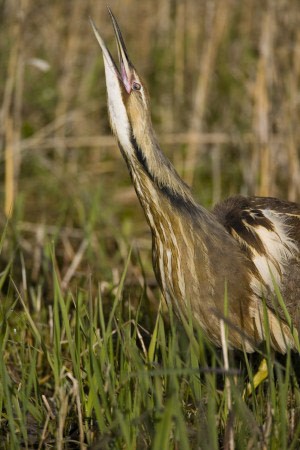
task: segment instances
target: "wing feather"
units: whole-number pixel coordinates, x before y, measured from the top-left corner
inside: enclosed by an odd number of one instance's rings
[[[279,311],[280,316],[284,319],[284,313],[276,302],[274,292],[274,279],[278,286],[284,299],[288,311],[298,329],[300,325],[300,205],[290,202],[268,197],[251,197],[235,196],[215,206],[213,212],[219,221],[238,243],[242,251],[247,255],[252,276],[252,288],[257,296],[264,296],[270,309]]]

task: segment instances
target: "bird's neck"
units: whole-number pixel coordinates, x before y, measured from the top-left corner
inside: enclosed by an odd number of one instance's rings
[[[136,133],[132,132],[130,137],[131,151],[129,152],[123,151],[136,191],[144,209],[146,205],[151,208],[151,206],[157,207],[151,204],[155,201],[165,201],[175,207],[187,207],[191,210],[198,207],[193,198],[190,189],[180,177],[170,162],[166,157],[161,150],[151,126],[151,130],[144,130],[140,133]]]

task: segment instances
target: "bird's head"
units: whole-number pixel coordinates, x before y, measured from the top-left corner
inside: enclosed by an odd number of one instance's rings
[[[143,182],[144,190],[154,183],[156,189],[162,190],[176,198],[188,199],[191,204],[193,200],[189,189],[181,179],[161,150],[156,138],[151,122],[148,95],[144,84],[137,72],[130,59],[118,24],[110,9],[108,9],[112,21],[118,48],[119,60],[119,69],[117,66],[93,22],[91,24],[96,37],[102,50],[105,69],[106,84],[108,97],[108,108],[112,130],[117,138],[135,183],[139,177],[139,183]],[[136,192],[142,192],[139,186]]]
[[[108,9],[113,25],[118,49],[119,61],[119,69],[117,66],[93,22],[91,24],[96,37],[103,53],[108,99],[108,107],[111,125],[114,133],[125,151],[130,153],[132,134],[137,141],[142,140],[146,128],[151,127],[148,96],[143,82],[137,72],[130,59],[118,24],[110,9]]]

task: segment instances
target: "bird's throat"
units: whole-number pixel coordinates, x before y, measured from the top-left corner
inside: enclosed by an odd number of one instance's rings
[[[170,203],[177,207],[181,205],[184,207],[188,206],[192,210],[195,203],[189,188],[180,177],[170,162],[162,152],[155,138],[151,140],[143,142],[140,146],[133,133],[130,140],[133,148],[133,156],[128,162],[129,169],[133,176],[133,181],[138,179],[141,184],[149,191],[149,196],[155,191],[156,195],[164,197],[168,199]]]

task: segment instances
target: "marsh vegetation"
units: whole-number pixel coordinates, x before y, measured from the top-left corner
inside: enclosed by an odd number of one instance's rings
[[[1,1],[0,31],[0,87],[1,99],[0,121],[1,195],[0,286],[0,448],[189,449],[296,449],[300,447],[299,390],[290,355],[274,361],[267,342],[261,351],[267,358],[269,377],[252,396],[242,398],[246,383],[252,380],[258,362],[245,355],[229,355],[229,363],[224,364],[224,353],[211,346],[199,330],[192,331],[191,321],[186,321],[184,329],[164,304],[152,271],[150,234],[121,156],[109,129],[102,58],[88,21],[88,15],[93,17],[109,47],[114,51],[115,43],[105,3],[79,0],[36,2],[29,0]],[[259,1],[251,0],[129,1],[109,3],[122,27],[133,61],[146,81],[151,98],[153,122],[163,149],[203,205],[209,208],[217,201],[237,193],[276,196],[300,203],[300,100],[300,5],[298,0]]]

